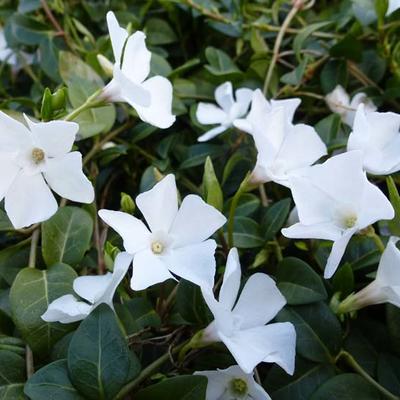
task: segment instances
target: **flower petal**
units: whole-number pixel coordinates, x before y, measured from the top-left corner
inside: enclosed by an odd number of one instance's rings
[[[377,272],[376,280],[381,282],[381,284],[388,286],[400,286],[400,252],[396,245],[399,239],[392,237],[389,241],[383,254],[380,260]]]
[[[362,229],[380,220],[390,220],[394,218],[395,214],[393,207],[390,202],[379,188],[373,184],[367,181],[363,192],[363,196],[362,201],[360,205],[360,209],[357,222],[357,226]]]
[[[107,14],[107,23],[111,42],[115,59],[118,66],[120,66],[122,55],[123,48],[126,40],[128,38],[128,34],[127,29],[121,28],[113,12],[109,11]]]
[[[222,124],[227,118],[226,113],[220,108],[213,104],[200,102],[197,107],[196,113],[196,117],[200,124],[208,125],[209,124]]]
[[[178,210],[178,197],[175,177],[173,174],[169,174],[159,182],[155,184],[153,188],[145,192],[138,195],[136,199],[136,203],[143,215],[151,231],[154,233],[158,231],[163,231],[164,233],[168,233],[177,214]]]
[[[324,272],[324,278],[327,279],[331,278],[337,269],[343,256],[347,246],[352,236],[353,236],[357,229],[354,228],[346,230],[340,238],[334,242],[329,256],[327,262]]]
[[[286,121],[291,123],[293,121],[294,115],[297,109],[301,103],[301,99],[299,98],[288,98],[290,99],[271,100],[271,104],[272,108],[276,108],[281,107],[284,109],[285,119]]]
[[[82,298],[88,301],[93,304],[98,301],[98,299],[102,297],[108,286],[111,282],[112,278],[112,275],[109,271],[106,275],[102,275],[80,276],[74,280],[73,284],[73,288],[76,294],[77,294]]]
[[[55,214],[59,206],[41,174],[28,176],[20,172],[13,182],[5,196],[5,210],[13,225],[17,229],[23,228],[39,222],[45,221]]]
[[[286,303],[286,300],[277,287],[274,280],[265,274],[261,273],[255,273],[247,281],[241,293],[233,312],[236,315],[240,316],[241,320],[241,329],[246,329],[251,328],[265,324],[275,317],[278,312],[283,308]],[[256,304],[263,304],[263,307],[257,307]]]
[[[15,157],[13,154],[5,153],[0,153],[0,201],[3,199],[12,184],[14,180],[17,176],[19,171],[20,171],[20,167],[15,163]]]
[[[212,139],[227,130],[228,128],[227,126],[221,125],[222,126],[218,126],[209,130],[199,137],[197,138],[198,142],[205,142]]]
[[[285,237],[297,239],[318,239],[331,240],[333,241],[339,239],[341,235],[341,229],[333,224],[331,223],[325,223],[309,225],[305,225],[300,223],[296,223],[288,228],[283,228],[281,232]]]
[[[150,105],[147,107],[141,105],[133,101],[124,93],[125,100],[136,110],[139,116],[143,121],[160,128],[165,129],[169,127],[174,123],[176,118],[172,113],[172,106],[173,90],[171,82],[166,78],[159,76],[155,76],[143,82],[141,86],[150,93]]]
[[[215,240],[206,240],[206,241],[171,250],[171,254],[165,257],[165,261],[170,271],[176,275],[200,286],[208,286],[212,288],[214,284],[215,271],[216,265],[214,254],[217,246]]]
[[[167,266],[161,258],[153,254],[151,250],[143,250],[135,254],[133,261],[133,269],[131,283],[131,288],[136,291],[144,290],[155,284],[163,282],[168,279],[175,279],[168,269]]]
[[[237,298],[240,286],[241,274],[241,269],[239,257],[238,252],[236,248],[232,248],[229,253],[225,270],[223,278],[223,282],[220,290],[219,297],[219,301],[227,310],[232,310]]]
[[[141,83],[146,79],[150,72],[151,52],[147,48],[145,42],[146,36],[142,31],[137,31],[129,37],[126,43],[122,66],[122,70],[126,76],[134,82]]]
[[[3,112],[0,111],[0,147],[2,152],[14,152],[27,147],[31,146],[32,140],[30,133],[26,126],[22,123],[12,118]]]
[[[230,337],[220,334],[222,340],[229,350],[242,370],[246,373],[252,373],[253,369],[262,361],[271,362],[275,362],[289,373],[293,373],[294,368],[295,350],[295,340],[296,336],[294,328],[291,323],[275,323],[249,329],[237,331]]]
[[[65,295],[57,299],[50,303],[47,310],[41,317],[44,321],[49,322],[60,322],[65,324],[74,322],[79,321],[85,318],[92,311],[92,306],[84,302],[80,301],[75,297],[70,294],[69,295]]]
[[[252,98],[253,94],[253,90],[246,88],[241,88],[235,91],[236,102],[238,105],[238,111],[239,117],[241,117],[248,111]]]
[[[124,212],[101,209],[98,213],[104,222],[111,227],[122,237],[125,250],[129,253],[133,254],[149,246],[150,240],[150,233],[142,221]]]
[[[218,105],[224,110],[226,114],[229,114],[229,112],[234,103],[233,92],[232,83],[230,82],[225,82],[217,87],[215,90],[215,98]]]
[[[201,242],[205,240],[225,224],[226,218],[216,209],[205,202],[197,195],[189,195],[184,198],[177,214],[172,224],[170,232],[174,239],[174,247],[180,247]]]
[[[47,160],[46,165],[46,169],[44,173],[45,178],[50,187],[59,195],[70,200],[83,203],[92,203],[94,199],[94,190],[92,184],[84,174],[82,170],[82,155],[78,152],[72,152],[63,156]]]
[[[207,377],[208,380],[206,394],[206,400],[219,400],[226,391],[229,386],[229,383],[232,378],[229,376],[219,371],[195,371],[194,375]]]
[[[61,121],[55,121],[35,123],[25,115],[24,116],[31,131],[34,144],[34,146],[43,149],[47,156],[52,157],[58,157],[66,154],[71,150],[76,137],[76,135],[79,129],[79,125],[75,122]]]

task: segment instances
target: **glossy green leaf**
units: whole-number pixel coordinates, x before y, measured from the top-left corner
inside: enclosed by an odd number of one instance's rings
[[[286,221],[289,214],[290,209],[291,201],[290,199],[284,199],[275,203],[267,208],[261,224],[261,229],[263,237],[267,240],[271,240],[280,230],[284,225]]]
[[[395,211],[395,218],[387,222],[390,230],[393,235],[400,236],[400,196],[398,190],[392,176],[387,176],[386,181],[389,193],[389,198],[393,207]]]
[[[82,259],[85,253],[90,247],[90,243],[93,230],[93,221],[90,215],[83,209],[76,207],[67,206],[59,209],[55,215],[42,224],[42,252],[44,260],[48,266],[58,262],[63,262],[73,266],[77,265]]]
[[[22,336],[24,338],[38,358],[44,358],[51,350],[53,345],[74,326],[56,323],[48,323],[42,320],[41,316],[47,309],[49,304],[56,299],[66,294],[72,293],[72,282],[77,276],[74,270],[66,264],[56,264],[47,270],[40,270],[32,268],[25,268],[18,274],[11,288],[10,297],[10,303],[14,322]]]
[[[221,50],[214,47],[207,47],[205,53],[209,65],[204,66],[211,74],[219,76],[222,75],[237,74],[241,72],[233,61],[228,54]]]
[[[221,211],[223,206],[223,194],[218,180],[215,174],[214,166],[210,157],[207,157],[206,161],[204,165],[203,184],[204,199],[205,199],[207,203]]]

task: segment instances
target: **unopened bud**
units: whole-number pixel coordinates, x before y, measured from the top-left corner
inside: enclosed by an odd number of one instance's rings
[[[113,75],[113,68],[114,66],[111,61],[101,54],[97,54],[97,59],[104,72],[108,77],[112,77]]]
[[[134,214],[133,213],[135,209],[135,203],[131,196],[123,192],[121,194],[121,199],[120,203],[121,209],[122,211],[130,214]]]

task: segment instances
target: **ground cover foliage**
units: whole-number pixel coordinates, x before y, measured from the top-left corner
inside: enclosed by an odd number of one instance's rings
[[[237,247],[241,260],[242,284],[259,271],[272,277],[287,303],[275,317],[275,322],[291,322],[296,330],[296,354],[294,375],[289,375],[276,364],[262,363],[257,366],[256,379],[273,400],[400,399],[400,309],[387,302],[344,313],[340,305],[349,296],[367,286],[375,277],[380,258],[390,236],[400,236],[400,198],[397,188],[399,174],[367,176],[389,199],[395,211],[395,219],[378,221],[352,237],[336,272],[330,279],[324,279],[324,270],[333,242],[316,239],[288,239],[280,231],[293,223],[287,220],[294,204],[290,189],[274,182],[247,186],[249,172],[253,171],[258,154],[252,136],[232,126],[216,138],[203,143],[196,140],[210,128],[201,124],[195,115],[199,102],[215,102],[214,90],[228,80],[236,88],[260,89],[268,99],[300,98],[302,102],[295,114],[294,122],[312,125],[328,149],[328,157],[346,150],[351,127],[327,105],[326,96],[340,84],[351,95],[362,92],[382,111],[400,112],[400,10],[387,15],[389,2],[382,0],[309,1],[269,0],[65,0],[0,1],[0,16],[6,47],[13,50],[3,57],[0,67],[0,109],[21,122],[24,114],[37,121],[64,119],[111,79],[97,55],[113,58],[105,14],[113,10],[121,26],[130,32],[143,31],[152,56],[150,76],[160,75],[172,82],[174,124],[164,130],[142,121],[135,110],[126,103],[111,103],[88,109],[70,118],[80,125],[74,148],[82,153],[84,172],[95,188],[95,200],[87,205],[56,198],[62,204],[52,218],[28,228],[14,229],[2,204],[0,211],[0,400],[87,399],[206,400],[207,379],[194,371],[225,369],[237,363],[223,344],[184,347],[195,334],[208,326],[213,317],[198,286],[186,280],[167,280],[143,290],[131,290],[129,271],[115,293],[113,305],[99,304],[84,320],[70,323],[46,322],[41,318],[53,301],[64,295],[74,294],[73,283],[78,276],[101,275],[113,270],[114,260],[125,247],[121,237],[98,216],[99,209],[120,210],[142,218],[134,199],[170,174],[174,174],[180,199],[194,193],[225,215],[228,223],[215,230],[216,286],[218,293],[230,248]],[[269,304],[255,303],[254,308],[267,309]]]

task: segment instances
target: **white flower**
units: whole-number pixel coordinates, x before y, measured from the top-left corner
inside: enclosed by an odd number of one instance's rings
[[[172,86],[169,80],[160,76],[155,76],[147,79],[150,72],[151,53],[146,47],[145,41],[146,35],[139,30],[130,36],[125,28],[120,27],[113,12],[107,12],[107,22],[114,55],[116,62],[113,67],[113,78],[110,82],[104,89],[101,97],[113,102],[127,102],[135,109],[142,120],[150,124],[160,128],[168,128],[175,122],[175,116],[171,114],[172,103]]]
[[[386,14],[387,16],[391,14],[396,11],[396,10],[400,8],[400,0],[389,0],[388,9]]]
[[[345,90],[341,85],[337,85],[335,89],[325,97],[326,102],[331,111],[335,113],[339,114],[343,122],[352,128],[357,108],[361,104],[365,104],[365,112],[371,112],[376,111],[377,108],[375,104],[369,99],[365,93],[357,93],[351,100],[348,94]]]
[[[397,172],[400,168],[400,115],[392,112],[381,113],[379,112],[367,112],[365,107],[362,103],[357,110],[353,127],[353,130],[350,135],[347,146],[347,150],[361,150],[363,153],[363,159],[364,169],[369,173],[377,175],[385,175]]]
[[[283,235],[290,238],[309,238],[329,240],[334,242],[325,270],[324,277],[329,279],[336,270],[345,251],[347,245],[353,235],[358,231],[365,228],[381,219],[392,219],[394,215],[393,207],[380,189],[368,181],[365,173],[362,168],[362,153],[358,151],[352,151],[332,157],[324,163],[307,168],[302,171],[296,176],[291,177],[290,182],[292,193],[298,212],[300,222],[282,230]]]
[[[73,122],[55,121],[43,123],[36,123],[25,117],[28,127],[23,124],[0,112],[0,200],[5,198],[5,210],[13,225],[16,229],[47,220],[57,211],[58,204],[50,188],[62,197],[75,201],[85,203],[91,203],[94,198],[94,191],[92,185],[82,172],[82,154],[76,151],[70,153],[79,125]]]
[[[240,367],[235,365],[224,370],[210,371],[198,371],[193,374],[207,377],[208,380],[206,396],[206,400],[270,400],[269,396],[262,387],[262,386],[255,382],[253,373],[248,374],[242,371]]]
[[[115,260],[113,273],[108,272],[107,274],[95,276],[82,276],[75,279],[73,283],[73,288],[75,292],[83,301],[71,294],[65,295],[57,299],[50,303],[47,310],[41,317],[45,322],[51,322],[72,323],[83,319],[87,316],[99,305],[103,303],[108,304],[113,310],[113,297],[118,286],[124,277],[128,269],[131,262],[131,256],[124,252],[118,254]]]
[[[292,125],[287,122],[287,111],[282,107],[277,107],[264,116],[258,123],[254,125],[253,136],[258,153],[256,165],[252,174],[252,182],[256,183],[272,181],[282,185],[289,186],[289,177],[300,168],[309,166],[327,153],[327,148],[315,130],[310,126],[304,124]]]
[[[174,277],[172,273],[194,283],[201,285],[213,285],[215,272],[215,263],[214,254],[216,247],[216,242],[208,238],[226,222],[226,218],[218,211],[206,203],[197,195],[189,195],[184,198],[179,210],[176,184],[174,175],[170,174],[158,183],[150,190],[139,195],[136,199],[136,204],[144,216],[149,228],[140,220],[126,213],[100,209],[99,214],[104,221],[120,234],[123,239],[125,248],[133,259],[133,273],[131,285],[134,290],[143,290],[150,286]]]
[[[229,254],[222,285],[219,296],[219,302],[215,299],[211,288],[202,287],[203,296],[215,319],[204,331],[201,339],[203,343],[223,342],[231,353],[240,367],[245,373],[250,374],[260,362],[275,362],[291,375],[294,369],[296,334],[292,323],[279,323],[265,324],[272,320],[287,302],[276,286],[274,281],[265,274],[257,273],[251,276],[247,281],[237,301],[241,277],[240,264],[237,250],[233,247]]]
[[[385,250],[382,255],[377,272],[376,279],[363,289],[356,293],[351,295],[340,304],[339,311],[343,313],[357,310],[370,305],[386,303],[390,303],[400,308],[400,252],[396,246],[396,244],[400,239],[396,237],[392,237],[389,241]]]
[[[8,46],[3,29],[0,29],[0,61],[6,62],[8,64],[17,72],[23,66],[24,62],[26,64],[31,64],[33,60],[33,56],[25,52],[21,51],[17,53],[17,52],[10,48]]]
[[[296,110],[301,103],[301,99],[297,98],[293,98],[280,100],[267,100],[260,89],[256,89],[253,93],[250,111],[245,119],[236,119],[233,124],[237,128],[250,134],[253,134],[254,130],[261,125],[261,127],[270,112],[278,108],[283,108],[285,117],[285,124],[291,125]]]
[[[199,142],[207,141],[215,137],[233,126],[235,120],[244,116],[248,110],[250,103],[253,91],[247,88],[240,88],[235,92],[236,101],[233,96],[232,82],[225,82],[216,88],[215,93],[215,98],[218,105],[207,103],[199,103],[197,108],[196,115],[197,120],[202,124],[207,125],[214,124],[218,124],[218,126],[208,131],[198,138]]]

